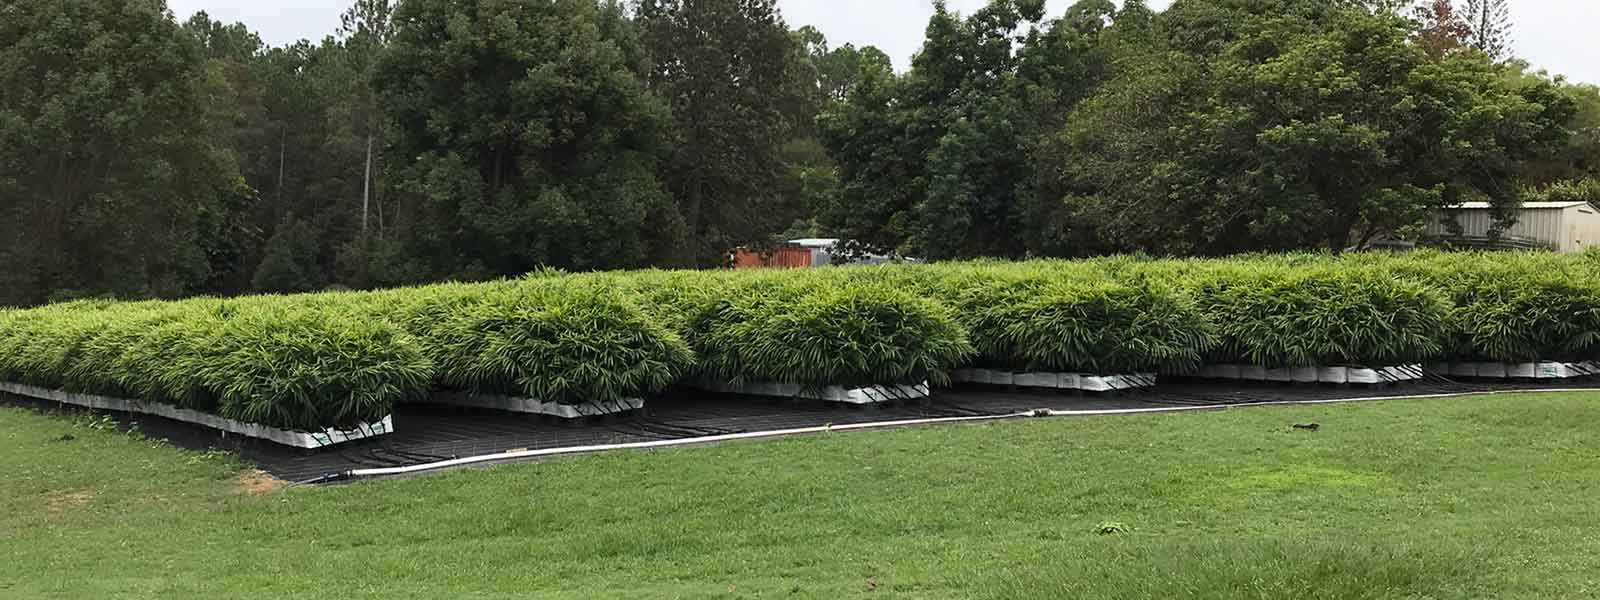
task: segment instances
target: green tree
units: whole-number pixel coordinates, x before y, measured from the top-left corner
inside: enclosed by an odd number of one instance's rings
[[[1039,202],[1035,155],[1039,152],[1040,132],[1050,128],[1104,76],[1106,55],[1100,51],[1101,38],[1116,10],[1109,0],[1084,0],[1073,5],[1062,18],[1043,23],[1044,3],[1036,0],[995,0],[965,19],[938,3],[927,29],[927,38],[907,74],[897,77],[884,66],[864,65],[854,91],[821,119],[824,141],[841,168],[842,187],[836,203],[821,216],[826,226],[866,246],[938,259],[983,256],[1017,257],[1045,252],[1051,241],[1041,224],[1055,212]],[[1135,1],[1129,15],[1149,10]]]
[[[208,68],[206,49],[171,20],[161,0],[43,0],[0,4],[0,90],[0,171],[0,265],[0,304],[30,304],[71,295],[174,296],[203,292],[214,279],[212,251],[227,251],[207,242],[227,234],[229,203],[246,200],[232,155],[210,135],[224,116],[214,103],[224,85],[219,72]]]
[[[318,260],[319,244],[317,232],[307,223],[291,218],[281,226],[267,243],[263,260],[255,272],[252,282],[257,291],[279,293],[301,293],[319,290],[325,285],[324,272]]]
[[[725,252],[734,246],[762,241],[784,229],[798,216],[777,192],[789,169],[783,157],[784,146],[807,130],[815,111],[808,86],[815,86],[816,77],[801,48],[784,23],[773,0],[644,0],[638,4],[637,21],[649,62],[647,81],[654,94],[670,102],[674,123],[672,151],[662,174],[687,222],[689,241],[687,257],[693,265],[719,265]]]
[[[1596,206],[1600,206],[1600,179],[1589,178],[1556,182],[1538,189],[1530,190],[1526,198],[1530,201],[1555,202],[1586,202]]]
[[[920,167],[917,151],[905,135],[907,111],[901,109],[896,100],[901,84],[889,64],[862,60],[856,67],[856,81],[846,100],[833,105],[818,118],[821,139],[830,156],[838,165],[839,192],[830,196],[815,214],[827,233],[844,237],[872,249],[893,249],[901,245],[903,238],[894,220],[910,203],[911,183],[914,179],[913,170]]]
[[[302,41],[285,46],[264,49],[253,61],[252,71],[262,95],[261,109],[247,127],[248,134],[239,155],[251,158],[246,167],[246,179],[261,192],[262,201],[253,218],[268,239],[276,234],[276,227],[291,222],[291,214],[314,230],[318,249],[315,256],[324,273],[331,273],[338,247],[359,235],[365,171],[366,138],[358,100],[361,73],[348,58],[347,47],[331,37],[317,43]],[[260,261],[264,247],[253,256]]]
[[[1435,60],[1410,40],[1415,23],[1381,6],[1333,5],[1311,0],[1270,5],[1252,0],[1226,0],[1209,4],[1181,3],[1161,17],[1155,46],[1141,51],[1139,69],[1124,70],[1074,113],[1062,140],[1072,149],[1060,158],[1061,182],[1083,252],[1142,249],[1166,253],[1216,253],[1323,246],[1339,251],[1383,235],[1404,235],[1420,225],[1428,209],[1466,199],[1490,199],[1507,215],[1517,200],[1520,172],[1528,161],[1554,153],[1565,143],[1572,106],[1548,79],[1509,85],[1504,70],[1479,53],[1462,53]]]
[[[356,135],[364,139],[364,158],[361,219],[361,231],[364,237],[371,229],[371,212],[374,207],[373,196],[376,190],[374,164],[382,160],[376,155],[385,137],[384,118],[372,81],[379,63],[393,35],[393,6],[389,0],[358,0],[341,17],[340,33],[344,57],[351,72],[347,107],[348,119],[344,121],[353,125]],[[376,202],[379,238],[383,232],[383,204],[381,198]]]
[[[185,27],[211,51],[212,63],[228,84],[227,97],[218,103],[230,115],[216,137],[226,140],[239,158],[245,179],[262,200],[241,219],[248,235],[239,236],[240,277],[222,287],[224,291],[241,292],[252,288],[249,276],[268,250],[264,244],[291,213],[314,231],[317,242],[316,260],[324,279],[332,279],[339,267],[339,253],[375,228],[380,239],[388,222],[381,156],[387,144],[386,120],[372,85],[373,74],[391,35],[391,4],[385,0],[358,0],[345,14],[338,36],[268,48],[244,26],[213,22],[203,12],[190,20]]]
[[[872,46],[860,47],[848,43],[831,49],[827,39],[820,31],[811,26],[804,26],[794,33],[816,72],[816,86],[821,98],[819,109],[832,102],[841,102],[847,99],[866,71],[892,71],[892,60],[878,48]]]
[[[255,64],[264,47],[260,37],[242,24],[226,24],[212,20],[203,10],[182,25],[184,30],[198,41],[208,57],[208,68],[214,81],[220,82],[207,106],[215,115],[208,135],[231,150],[235,160],[240,163],[241,176],[230,193],[224,193],[220,211],[207,211],[207,221],[214,224],[205,229],[216,233],[200,238],[211,261],[211,277],[204,290],[216,294],[233,294],[248,291],[263,241],[263,226],[253,217],[260,206],[259,192],[252,184],[249,169],[252,143],[264,113],[263,95],[265,91],[254,72]]]
[[[1535,187],[1572,179],[1600,178],[1600,87],[1587,84],[1572,84],[1557,78],[1555,85],[1563,103],[1569,103],[1576,108],[1564,126],[1573,133],[1566,147],[1555,155],[1543,160],[1530,161],[1523,175],[1524,184]],[[1507,68],[1511,72],[1510,85],[1531,86],[1549,78],[1546,73],[1530,71],[1525,62],[1512,61]]]
[[[1562,159],[1571,177],[1583,177],[1600,178],[1600,86],[1586,84],[1569,85],[1563,87],[1564,92],[1578,108],[1570,122],[1570,127],[1574,133],[1566,151],[1562,153]]]
[[[405,224],[397,236],[422,277],[482,278],[520,274],[545,265],[581,269],[639,266],[681,238],[681,225],[656,175],[666,136],[667,108],[646,91],[630,67],[630,50],[620,12],[588,0],[557,0],[552,2],[409,0],[396,7],[393,38],[378,67],[375,87],[394,127],[389,161],[391,190],[404,203],[396,220]]]
[[[779,152],[782,174],[777,184],[778,219],[791,218],[788,227],[767,240],[774,244],[798,238],[826,237],[831,234],[818,219],[819,214],[838,203],[839,169],[820,138],[817,122],[821,114],[845,102],[866,72],[891,73],[892,65],[888,56],[875,47],[858,48],[850,44],[831,49],[825,35],[808,25],[792,33],[811,74],[811,81],[802,83],[804,93],[795,95],[799,105],[794,109],[795,129]]]

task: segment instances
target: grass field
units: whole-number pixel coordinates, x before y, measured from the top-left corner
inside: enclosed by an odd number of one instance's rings
[[[339,487],[259,491],[228,456],[185,452],[108,428],[104,421],[0,407],[0,597],[11,598],[1171,598],[1262,599],[1596,598],[1600,590],[1600,394],[1481,398],[1160,416],[1056,420],[845,434],[647,453],[614,454]],[[1322,425],[1314,434],[1290,428],[1311,421]]]

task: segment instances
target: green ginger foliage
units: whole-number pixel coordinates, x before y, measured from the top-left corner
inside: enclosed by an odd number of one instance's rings
[[[1150,281],[1125,281],[1067,263],[979,264],[951,267],[907,268],[894,275],[903,285],[923,291],[954,307],[962,324],[969,329],[980,356],[975,363],[981,366],[1033,371],[1112,373],[1191,370],[1199,364],[1203,350],[1211,345],[1210,326],[1190,299],[1177,289]]]
[[[223,416],[227,418],[293,430],[315,431],[331,427],[348,427],[382,418],[397,400],[424,393],[433,368],[412,337],[392,325],[377,320],[344,318],[297,307],[284,298],[260,298],[228,303],[206,299],[175,303],[144,303],[97,308],[67,305],[8,313],[0,327],[0,379],[68,391],[142,399]]]
[[[673,331],[646,316],[634,303],[601,286],[557,280],[530,280],[477,296],[440,320],[428,340],[439,362],[439,382],[449,388],[507,394],[573,404],[635,397],[661,391],[693,363],[693,352]]]
[[[710,382],[781,382],[814,386],[946,382],[947,372],[973,351],[965,332],[947,306],[879,283],[849,280],[854,270],[710,273],[650,272],[616,278],[612,281],[628,290],[658,319],[677,330],[691,343],[700,360],[694,378]]]
[[[284,428],[307,430],[349,426],[388,414],[394,403],[435,390],[522,396],[573,404],[646,397],[675,384],[774,382],[812,387],[945,382],[958,366],[1103,374],[1191,372],[1204,362],[1247,363],[1273,368],[1344,365],[1377,367],[1440,361],[1586,361],[1600,359],[1600,265],[1597,255],[1420,252],[1412,254],[1295,254],[1211,260],[1156,260],[1131,256],[1087,261],[990,262],[791,270],[567,274],[544,270],[517,280],[391,290],[159,302],[82,301],[0,313],[0,381],[151,401]]]
[[[1383,366],[1419,363],[1440,355],[1451,308],[1440,291],[1373,270],[1311,267],[1289,268],[1266,265],[1231,265],[1195,275],[1193,284],[1201,306],[1218,325],[1222,342],[1215,357],[1224,362],[1244,362],[1275,368],[1334,365]]]

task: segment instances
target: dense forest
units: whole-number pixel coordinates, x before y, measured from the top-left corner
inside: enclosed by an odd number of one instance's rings
[[[385,286],[446,279],[483,280],[548,268],[720,267],[728,249],[805,236],[848,238],[855,248],[942,260],[979,257],[1084,256],[1137,251],[1163,255],[1212,255],[1299,248],[1343,250],[1381,238],[1413,238],[1429,210],[1467,200],[1490,201],[1502,216],[1527,199],[1600,199],[1600,89],[1533,70],[1510,54],[1506,0],[1430,1],[1418,6],[1392,0],[1181,0],[1159,13],[1139,1],[1083,0],[1047,19],[1044,0],[996,0],[965,16],[937,3],[921,50],[902,72],[877,48],[832,43],[815,29],[786,23],[771,0],[355,0],[338,29],[320,41],[268,47],[247,25],[216,22],[203,13],[180,23],[161,0],[0,1],[0,305],[28,305],[81,297],[160,298]]]

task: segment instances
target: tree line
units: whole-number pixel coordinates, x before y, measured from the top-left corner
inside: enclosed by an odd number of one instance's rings
[[[1381,237],[1414,237],[1427,211],[1466,200],[1489,200],[1505,215],[1522,199],[1554,196],[1600,200],[1600,90],[1537,72],[1510,56],[1506,0],[1430,1],[1419,7],[1390,0],[1179,0],[1160,13],[1140,1],[1082,0],[1050,19],[1043,0],[996,0],[966,16],[936,2],[922,49],[903,73],[878,48],[831,44],[817,29],[787,24],[772,0],[355,0],[336,31],[319,41],[269,47],[247,25],[220,23],[203,13],[179,23],[161,0],[34,0],[0,5],[0,306],[97,296],[130,298],[301,291],[505,277],[547,267],[578,270],[721,266],[726,250],[797,237],[841,237],[858,249],[939,259],[1088,255],[1133,251],[1184,256],[1316,247],[1344,250]]]

